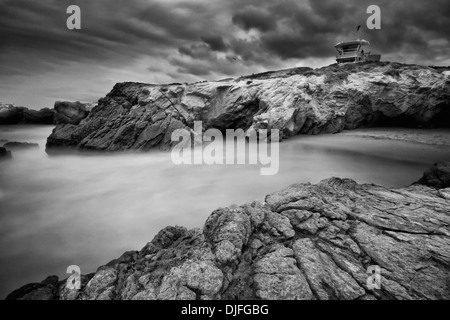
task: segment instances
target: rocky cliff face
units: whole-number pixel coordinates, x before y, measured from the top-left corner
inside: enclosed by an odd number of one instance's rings
[[[162,230],[142,250],[127,252],[91,274],[81,276],[81,290],[66,289],[66,283],[53,276],[40,283],[29,284],[11,293],[7,299],[450,299],[450,188],[436,189],[418,184],[403,189],[391,189],[369,184],[360,185],[349,179],[332,178],[316,184],[295,184],[265,197],[265,201],[218,209],[211,214],[202,229],[188,230],[182,227],[168,227]],[[368,266],[380,266],[381,290],[368,287]]]
[[[450,125],[450,87],[449,72],[426,67],[384,62],[344,65],[333,65],[320,69],[298,68],[260,74],[222,81],[187,84],[154,85],[138,83],[118,83],[106,97],[99,100],[98,106],[78,125],[59,125],[48,138],[47,149],[62,147],[113,151],[122,150],[147,150],[154,147],[168,150],[171,146],[170,136],[173,130],[180,128],[192,129],[194,120],[202,120],[204,128],[233,129],[241,128],[247,131],[263,129],[279,129],[283,139],[299,134],[335,133],[345,129],[382,125],[411,126],[416,127]]]

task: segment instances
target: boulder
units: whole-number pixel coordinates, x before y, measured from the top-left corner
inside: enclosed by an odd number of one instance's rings
[[[11,151],[8,150],[3,147],[0,147],[0,160],[9,159],[11,159],[12,158]]]
[[[91,104],[87,104],[79,102],[57,101],[54,106],[56,113],[54,120],[54,124],[72,124],[76,125],[80,123],[81,120],[85,118],[88,114],[91,108]]]
[[[439,189],[446,188],[450,188],[450,162],[441,162],[433,165],[430,169],[425,172],[423,176],[418,182],[418,183]]]

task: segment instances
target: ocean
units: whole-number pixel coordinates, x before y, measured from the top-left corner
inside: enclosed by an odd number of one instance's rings
[[[294,183],[305,182],[315,183],[333,176],[351,178],[360,183],[374,183],[389,187],[404,187],[418,180],[426,169],[435,162],[450,159],[450,147],[355,136],[343,134],[294,137],[279,144],[280,161],[278,175],[260,176],[260,165],[176,165],[171,162],[170,152],[153,151],[142,154],[131,153],[105,154],[79,152],[50,156],[45,153],[45,141],[53,126],[0,126],[0,140],[38,142],[39,148],[12,151],[13,160],[0,161],[0,297],[4,298],[12,290],[31,282],[41,282],[46,276],[54,274],[64,280],[68,265],[79,265],[83,274],[93,272],[99,267],[129,250],[139,250],[167,225],[180,225],[189,228],[201,228],[209,214],[217,208],[264,199],[265,195]]]

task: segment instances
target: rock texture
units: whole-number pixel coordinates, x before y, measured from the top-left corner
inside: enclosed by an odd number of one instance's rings
[[[85,118],[89,113],[93,106],[93,105],[89,103],[74,102],[60,101],[56,101],[54,107],[56,112],[54,120],[54,124],[79,124],[81,120]]]
[[[450,188],[450,162],[441,162],[436,164],[424,173],[423,177],[419,181],[419,183],[432,187],[437,188]]]
[[[88,115],[94,104],[90,103],[70,102],[62,101],[64,102],[56,101],[54,109],[45,108],[38,110],[34,110],[19,106],[15,106],[10,104],[4,105],[0,104],[0,125],[29,124],[45,124],[49,125],[56,124],[77,124]]]
[[[81,290],[68,290],[64,281],[51,280],[25,286],[10,294],[7,299],[217,299],[433,299],[450,299],[450,188],[439,190],[418,184],[403,189],[391,189],[369,184],[360,185],[349,179],[332,178],[316,184],[295,184],[267,196],[265,201],[218,209],[211,214],[202,229],[188,230],[182,227],[165,227],[142,250],[126,252],[119,258],[99,268],[95,274],[83,276]],[[375,264],[381,268],[381,289],[369,289],[367,269]]]
[[[172,145],[170,138],[173,131],[179,128],[192,129],[194,120],[203,120],[203,129],[216,128],[223,130],[241,128],[248,133],[262,129],[280,129],[282,139],[299,134],[335,133],[342,130],[368,126],[392,125],[417,127],[448,126],[450,122],[450,87],[449,72],[421,66],[384,62],[340,65],[333,65],[319,69],[299,68],[264,73],[236,79],[227,79],[220,81],[185,84],[154,85],[139,83],[118,83],[106,97],[102,98],[90,114],[77,125],[58,125],[46,142],[48,151],[60,147],[114,151],[121,150],[147,150],[151,148],[169,149]]]
[[[23,124],[53,124],[54,114],[55,116],[55,111],[48,108],[44,108],[40,110],[32,110],[24,107],[9,105],[0,105],[0,125]]]

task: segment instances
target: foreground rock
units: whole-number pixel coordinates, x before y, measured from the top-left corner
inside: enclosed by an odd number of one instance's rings
[[[450,122],[450,82],[447,71],[440,71],[433,68],[384,62],[354,64],[341,66],[333,65],[319,69],[299,68],[264,73],[236,79],[188,84],[155,85],[129,82],[116,84],[111,92],[99,102],[89,115],[77,125],[58,125],[46,142],[48,151],[60,147],[114,151],[121,150],[147,150],[151,148],[170,149],[173,144],[170,139],[172,131],[181,128],[192,129],[194,120],[203,120],[203,129],[216,128],[221,130],[241,128],[249,134],[260,129],[279,129],[283,139],[300,134],[336,133],[346,129],[383,125],[419,127],[448,126]]]
[[[423,176],[419,181],[419,183],[432,187],[440,189],[441,188],[450,188],[450,162],[439,162],[441,163],[436,163],[433,167],[426,171]]]
[[[39,144],[37,143],[19,142],[8,142],[4,144],[3,147],[7,149],[21,149],[38,148],[39,146]]]
[[[437,190],[420,184],[401,189],[391,189],[369,184],[360,185],[349,179],[330,178],[316,185],[296,184],[267,196],[264,203],[256,202],[237,207],[221,208],[213,212],[202,229],[188,230],[182,227],[168,227],[162,230],[142,250],[126,252],[119,258],[98,269],[96,273],[82,277],[81,290],[69,290],[64,281],[51,280],[25,286],[10,294],[7,299],[217,299],[450,299],[450,188]],[[370,288],[367,284],[367,268],[375,265],[381,268],[381,289]]]
[[[0,147],[0,161],[3,160],[7,159],[11,159],[12,157],[11,152],[3,147]]]

